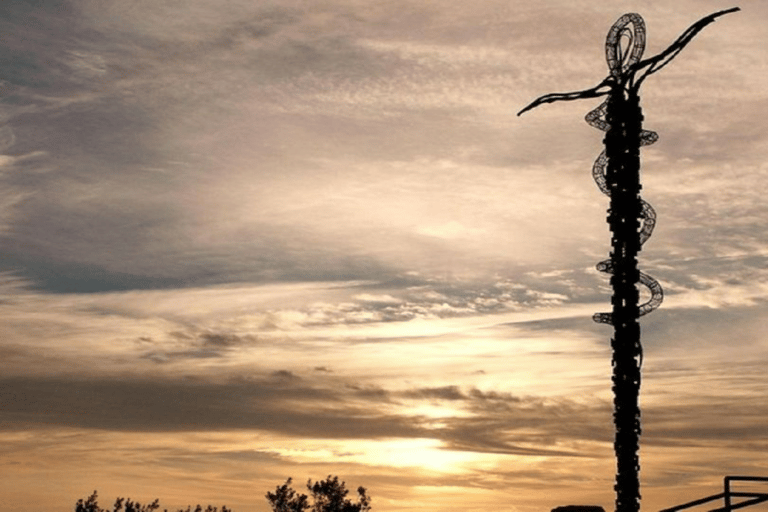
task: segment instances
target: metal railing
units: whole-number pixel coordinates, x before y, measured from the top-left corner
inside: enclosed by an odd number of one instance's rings
[[[731,484],[736,481],[757,482],[768,482],[768,477],[748,476],[726,476],[724,479],[724,490],[723,492],[662,510],[659,512],[677,512],[684,509],[690,508],[721,499],[723,499],[723,506],[709,510],[708,512],[730,512],[733,510],[750,506],[765,502],[768,502],[768,493],[764,493],[740,491],[734,491]],[[734,499],[746,498],[740,501]]]

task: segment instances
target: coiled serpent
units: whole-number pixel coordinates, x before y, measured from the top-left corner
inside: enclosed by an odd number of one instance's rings
[[[639,196],[639,175],[628,174],[639,170],[639,147],[652,144],[659,138],[655,132],[641,129],[642,115],[639,105],[638,91],[645,78],[666,66],[701,30],[719,17],[740,10],[735,7],[710,14],[692,25],[671,45],[655,56],[645,60],[640,60],[645,47],[645,26],[641,16],[633,13],[623,15],[611,28],[606,39],[606,56],[610,74],[596,86],[590,89],[565,93],[552,93],[539,97],[518,113],[519,115],[544,103],[608,96],[608,100],[589,112],[585,119],[589,125],[606,133],[604,150],[594,163],[592,173],[598,188],[612,199],[608,220],[613,234],[611,259],[599,262],[597,270],[615,275],[611,278],[614,294],[612,301],[617,318],[610,313],[595,313],[594,321],[613,325],[615,333],[611,343],[613,354],[614,421],[616,426],[615,448],[617,463],[616,485],[616,511],[639,512],[639,457],[640,413],[638,401],[643,356],[637,317],[649,313],[659,307],[663,299],[663,290],[655,279],[636,269],[636,253],[652,234],[656,221],[655,210]],[[637,281],[651,291],[651,299],[637,307]]]
[[[682,50],[701,30],[721,16],[741,10],[735,7],[716,12],[704,17],[684,31],[668,48],[653,57],[641,61],[645,45],[645,25],[641,16],[634,13],[623,14],[611,28],[606,39],[606,57],[610,74],[596,86],[590,89],[565,93],[550,93],[536,99],[519,112],[518,116],[544,103],[592,98],[630,91],[636,94],[645,78],[663,68],[677,56]],[[663,299],[663,291],[659,283],[647,274],[640,272],[638,280],[651,291],[651,299],[638,307],[640,317],[658,308]],[[640,198],[640,216],[642,223],[639,233],[640,247],[650,237],[655,225],[656,218],[654,209]],[[604,150],[593,164],[593,176],[600,190],[610,196],[606,181],[608,158]],[[606,132],[611,128],[606,118],[608,100],[588,113],[585,119],[589,125]],[[655,131],[641,130],[640,135],[640,146],[651,145],[659,138]],[[596,322],[613,324],[612,313],[597,313],[592,317]],[[598,263],[597,270],[613,274],[613,267],[610,259]]]
[[[620,17],[610,30],[606,40],[606,58],[611,76],[619,81],[630,68],[639,62],[645,47],[645,27],[643,18],[633,12]],[[663,300],[663,290],[658,281],[647,274],[639,271],[639,281],[651,291],[651,298],[639,306],[639,317],[658,309]],[[639,243],[641,247],[650,237],[656,224],[656,214],[652,206],[640,198],[642,223],[639,233]],[[595,161],[592,171],[593,178],[601,192],[610,197],[610,192],[607,185],[606,174],[608,160],[605,148]],[[605,132],[611,128],[606,118],[608,99],[599,106],[588,113],[584,119],[589,125]],[[643,129],[640,134],[640,146],[650,145],[658,140],[658,133]],[[610,259],[606,259],[595,265],[598,271],[613,274],[613,266]],[[612,324],[612,313],[597,313],[593,315],[593,320],[600,323]],[[631,51],[623,51],[623,38],[627,41],[627,48]]]

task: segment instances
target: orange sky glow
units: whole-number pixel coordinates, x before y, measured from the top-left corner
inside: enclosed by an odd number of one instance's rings
[[[593,323],[591,314],[609,309],[609,280],[593,266],[608,256],[607,202],[590,176],[604,136],[582,120],[600,100],[548,104],[517,118],[518,110],[543,93],[591,88],[607,74],[602,45],[610,25],[626,11],[643,14],[648,27],[648,56],[657,53],[703,15],[735,6],[720,0],[663,2],[394,0],[134,1],[54,0],[0,4],[0,438],[0,499],[11,511],[70,510],[96,488],[105,507],[120,495],[170,508],[209,503],[242,512],[269,511],[264,494],[292,477],[296,485],[337,474],[350,488],[367,487],[376,512],[543,511],[571,503],[614,507],[610,327]],[[725,474],[768,475],[768,406],[765,397],[768,350],[768,211],[767,4],[752,2],[708,27],[668,67],[642,84],[645,127],[659,133],[659,142],[642,150],[643,195],[658,211],[658,228],[640,255],[640,267],[661,281],[666,296],[662,308],[641,320],[643,347],[641,487],[643,509],[657,510],[720,491]]]

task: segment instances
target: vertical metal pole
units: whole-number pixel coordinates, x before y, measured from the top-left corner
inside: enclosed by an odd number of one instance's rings
[[[607,108],[607,120],[610,127],[605,138],[606,153],[608,160],[606,179],[610,194],[610,206],[608,220],[612,234],[611,262],[613,267],[612,284],[612,317],[615,335],[612,340],[613,358],[614,421],[616,429],[614,446],[617,460],[616,491],[616,512],[638,512],[640,499],[639,486],[639,451],[640,420],[639,399],[641,353],[637,283],[639,279],[637,256],[640,246],[639,232],[641,209],[639,172],[640,164],[639,153],[642,116],[637,94],[622,87],[615,87],[609,97]]]
[[[730,481],[730,477],[726,476],[724,479],[724,504],[725,512],[731,512],[731,500]]]

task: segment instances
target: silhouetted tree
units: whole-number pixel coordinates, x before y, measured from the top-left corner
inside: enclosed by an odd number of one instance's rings
[[[102,508],[101,510],[98,506],[97,499],[97,491],[94,491],[92,495],[88,497],[85,501],[81,498],[76,504],[75,512],[101,512]]]
[[[288,478],[285,484],[277,487],[274,493],[267,492],[266,497],[272,507],[274,512],[302,512],[310,507],[307,495],[299,494],[294,490],[290,486],[292,479]]]
[[[144,505],[129,499],[119,497],[117,498],[112,511],[100,508],[97,500],[98,496],[95,490],[92,495],[88,497],[85,501],[81,499],[76,504],[75,512],[152,512],[160,508],[159,500],[155,499],[152,503]]]
[[[154,512],[160,508],[159,501],[157,498],[151,503],[143,505],[126,498],[118,497],[116,500],[112,510],[100,508],[98,504],[98,498],[97,491],[94,491],[92,495],[85,500],[81,499],[76,503],[75,512]],[[198,504],[193,510],[190,505],[185,509],[178,509],[177,512],[219,512],[219,508],[209,505],[204,509]],[[232,512],[232,510],[223,505],[220,512]],[[169,512],[165,508],[163,512]]]
[[[363,486],[357,489],[358,497],[356,503],[347,498],[349,492],[344,483],[339,481],[338,477],[329,475],[326,479],[313,483],[311,479],[307,481],[307,488],[310,492],[311,502],[307,495],[298,493],[291,486],[292,479],[288,478],[285,484],[277,487],[274,493],[269,492],[265,495],[274,512],[369,512],[371,508],[371,498],[366,494],[366,490]],[[87,498],[78,500],[75,506],[75,512],[154,512],[160,509],[159,499],[143,505],[130,499],[118,497],[111,509],[99,507],[97,490]],[[234,512],[224,505],[219,509],[210,505],[204,509],[198,504],[194,509],[190,505],[185,509],[179,509],[175,512]],[[166,508],[163,512],[169,512]]]
[[[314,512],[367,512],[371,510],[371,499],[366,494],[366,489],[362,487],[357,488],[358,498],[356,503],[346,497],[349,493],[343,481],[339,482],[338,477],[329,475],[326,480],[317,481],[313,484],[311,478],[306,485],[311,494],[312,502],[311,504],[307,495],[297,493],[291,486],[292,479],[288,478],[285,484],[277,487],[274,493],[269,492],[265,495],[274,512],[303,512],[307,510]]]

